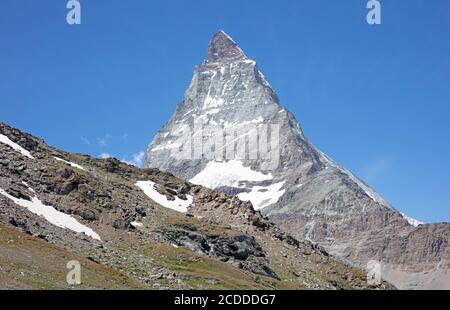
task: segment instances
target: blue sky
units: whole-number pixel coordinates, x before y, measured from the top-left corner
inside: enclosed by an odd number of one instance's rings
[[[96,155],[108,153],[120,159],[130,160],[146,148],[154,133],[165,123],[181,100],[191,77],[193,67],[205,58],[208,41],[218,29],[223,29],[233,37],[250,58],[255,59],[285,106],[296,115],[309,139],[327,154],[371,185],[401,211],[425,222],[450,221],[450,76],[450,2],[446,0],[382,0],[382,25],[370,27],[366,22],[366,0],[332,1],[328,0],[282,1],[210,1],[82,0],[82,25],[70,27],[66,22],[66,0],[1,0],[0,7],[0,120],[42,138],[51,145],[68,151]]]

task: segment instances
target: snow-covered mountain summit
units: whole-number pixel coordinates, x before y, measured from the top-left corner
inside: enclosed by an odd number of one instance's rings
[[[276,213],[290,204],[298,196],[305,197],[310,187],[315,189],[303,206],[295,206],[309,213],[321,212],[315,206],[330,195],[349,196],[364,203],[364,210],[356,203],[337,210],[333,207],[323,208],[322,212],[331,213],[354,212],[393,209],[386,201],[361,181],[339,166],[315,148],[304,136],[300,126],[295,117],[280,104],[278,97],[259,69],[255,61],[249,59],[231,38],[220,30],[212,39],[208,48],[208,58],[194,70],[194,75],[186,92],[184,100],[179,104],[174,114],[148,147],[147,166],[160,168],[203,185],[238,195],[241,199],[250,200],[257,210],[271,205],[271,212]],[[336,197],[337,202],[343,197]]]

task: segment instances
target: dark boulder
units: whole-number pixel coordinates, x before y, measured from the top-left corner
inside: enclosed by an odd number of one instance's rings
[[[135,211],[140,215],[144,217],[147,215],[146,210],[146,208],[142,206],[139,206],[135,208]]]
[[[182,184],[179,188],[178,191],[181,194],[188,194],[190,192],[191,188],[191,186],[187,183]]]
[[[95,212],[91,210],[87,209],[85,209],[80,212],[80,216],[84,219],[88,221],[93,221],[97,220],[97,216]]]

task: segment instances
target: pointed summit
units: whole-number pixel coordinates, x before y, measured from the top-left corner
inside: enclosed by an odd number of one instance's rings
[[[224,60],[234,60],[244,58],[245,56],[243,52],[231,38],[231,37],[227,35],[224,31],[221,30],[215,34],[211,40],[209,44],[208,51],[208,62],[216,62]]]

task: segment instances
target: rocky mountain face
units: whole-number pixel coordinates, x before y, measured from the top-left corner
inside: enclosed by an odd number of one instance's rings
[[[69,289],[73,288],[96,289],[332,289],[391,289],[390,285],[384,282],[372,285],[367,284],[365,272],[335,259],[319,246],[307,241],[299,241],[281,230],[252,207],[251,203],[196,185],[155,169],[139,169],[114,159],[97,159],[84,155],[68,153],[48,146],[40,139],[0,123],[0,289]],[[81,283],[78,287],[66,283],[67,262],[77,260],[81,265]]]
[[[221,31],[214,36],[209,45],[207,59],[199,66],[194,68],[194,75],[182,101],[178,105],[174,114],[156,135],[148,147],[146,167],[161,169],[197,184],[235,196],[245,201],[250,201],[255,209],[261,211],[286,232],[299,239],[311,241],[318,244],[334,255],[356,266],[364,268],[371,260],[379,263],[383,277],[400,288],[450,288],[450,251],[448,245],[450,233],[450,224],[417,225],[405,217],[365,183],[340,166],[320,151],[306,139],[295,117],[280,104],[278,97],[259,69],[255,61],[249,59],[228,35]]]

